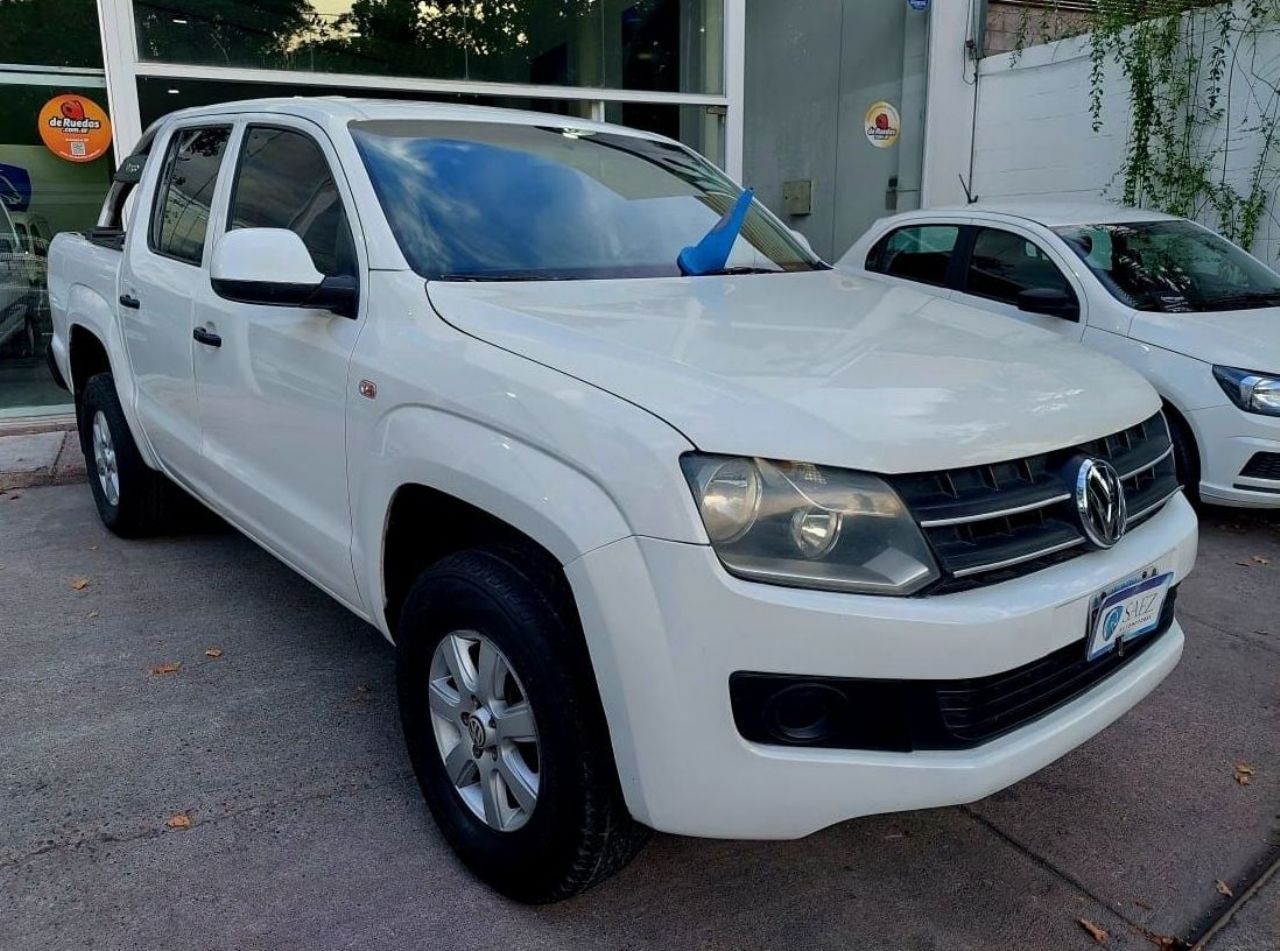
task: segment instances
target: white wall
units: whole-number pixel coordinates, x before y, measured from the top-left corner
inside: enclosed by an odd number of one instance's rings
[[[1079,37],[984,59],[980,65],[974,157],[974,192],[982,199],[1025,197],[1121,201],[1123,187],[1118,175],[1128,144],[1129,111],[1127,89],[1119,66],[1112,62],[1107,69],[1101,132],[1094,133],[1089,108],[1090,62],[1088,37]],[[1228,51],[1229,85],[1229,119],[1205,131],[1204,148],[1212,152],[1230,135],[1225,174],[1238,191],[1246,195],[1262,139],[1257,133],[1259,108],[1274,108],[1272,85],[1280,84],[1280,29],[1272,28]],[[1251,250],[1274,267],[1280,262],[1280,227],[1275,193],[1280,181],[1272,170],[1269,186],[1274,193]],[[1215,228],[1219,223],[1211,208],[1197,216],[1204,224]]]
[[[975,64],[965,44],[973,35],[973,19],[974,3],[963,0],[944,0],[931,4],[928,52],[929,57],[927,85],[924,152],[921,203],[925,207],[963,203],[965,198],[959,175],[969,176],[973,121]]]
[[[974,193],[984,199],[1032,196],[1039,198],[1099,199],[1111,184],[1123,158],[1127,140],[1127,99],[1118,70],[1109,71],[1102,130],[1094,134],[1089,109],[1090,55],[1086,37],[1026,48],[1021,55],[1007,54],[985,58],[980,64],[976,139],[974,149]]]

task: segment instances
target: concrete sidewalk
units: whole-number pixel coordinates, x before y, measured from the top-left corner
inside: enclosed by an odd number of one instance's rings
[[[598,889],[563,905],[529,909],[500,900],[461,869],[434,828],[408,768],[396,716],[393,656],[378,634],[233,532],[125,543],[100,528],[86,485],[25,490],[0,496],[0,949],[136,948],[724,949],[1087,949],[1099,947],[1079,919],[1106,929],[1106,949],[1181,948],[1206,933],[1280,855],[1280,531],[1273,519],[1215,513],[1205,519],[1199,568],[1182,589],[1178,606],[1188,641],[1182,665],[1146,701],[1082,748],[1009,790],[969,806],[851,821],[797,842],[717,842],[658,836],[631,867]],[[1280,948],[1280,895],[1275,878],[1214,934],[1210,951],[1254,951]]]
[[[7,433],[0,429],[0,491],[44,485],[65,484],[82,481],[85,476],[85,463],[77,435],[64,424],[46,429],[37,428],[38,431]]]

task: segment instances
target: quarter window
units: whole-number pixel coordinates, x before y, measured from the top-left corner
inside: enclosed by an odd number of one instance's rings
[[[998,229],[984,228],[977,232],[965,281],[965,292],[1017,306],[1020,292],[1033,289],[1061,291],[1074,300],[1076,295],[1071,285],[1058,267],[1036,243],[1014,233]]]
[[[866,261],[866,268],[874,272],[939,286],[945,286],[950,262],[959,234],[959,227],[954,225],[920,225],[900,228],[881,238],[871,250]]]
[[[324,154],[310,136],[288,129],[258,126],[247,129],[234,189],[228,230],[253,227],[282,228],[292,230],[302,238],[317,269],[326,276],[356,275],[356,261],[353,240],[340,195]]]
[[[197,266],[201,263],[206,239],[213,196],[230,129],[226,127],[179,129],[171,139],[155,203],[149,237],[150,248],[157,252]]]

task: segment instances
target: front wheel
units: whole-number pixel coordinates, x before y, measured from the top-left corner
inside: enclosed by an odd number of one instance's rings
[[[602,711],[574,612],[560,577],[536,561],[502,551],[474,550],[449,556],[422,574],[408,595],[397,635],[397,675],[401,717],[412,763],[427,803],[451,847],[482,880],[510,898],[531,903],[556,901],[581,892],[621,869],[642,847],[648,832],[630,818],[619,788]]]
[[[1194,504],[1199,504],[1200,465],[1198,450],[1193,435],[1186,424],[1166,410],[1166,415],[1172,444],[1176,475],[1183,488],[1184,496]]]

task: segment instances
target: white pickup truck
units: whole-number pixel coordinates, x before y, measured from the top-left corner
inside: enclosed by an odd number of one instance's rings
[[[1184,644],[1173,601],[1196,556],[1196,521],[1176,482],[1160,400],[1146,382],[1120,364],[1039,330],[877,278],[835,271],[711,164],[667,138],[564,117],[420,103],[291,99],[235,103],[174,113],[150,130],[120,171],[93,233],[58,235],[50,250],[54,369],[74,393],[94,499],[107,526],[123,536],[171,529],[175,508],[192,495],[379,630],[395,644],[403,733],[425,797],[450,844],[487,883],[525,902],[574,894],[622,867],[653,829],[709,837],[796,838],[852,816],[973,801],[1024,777],[1087,740],[1150,692],[1177,663]]]

